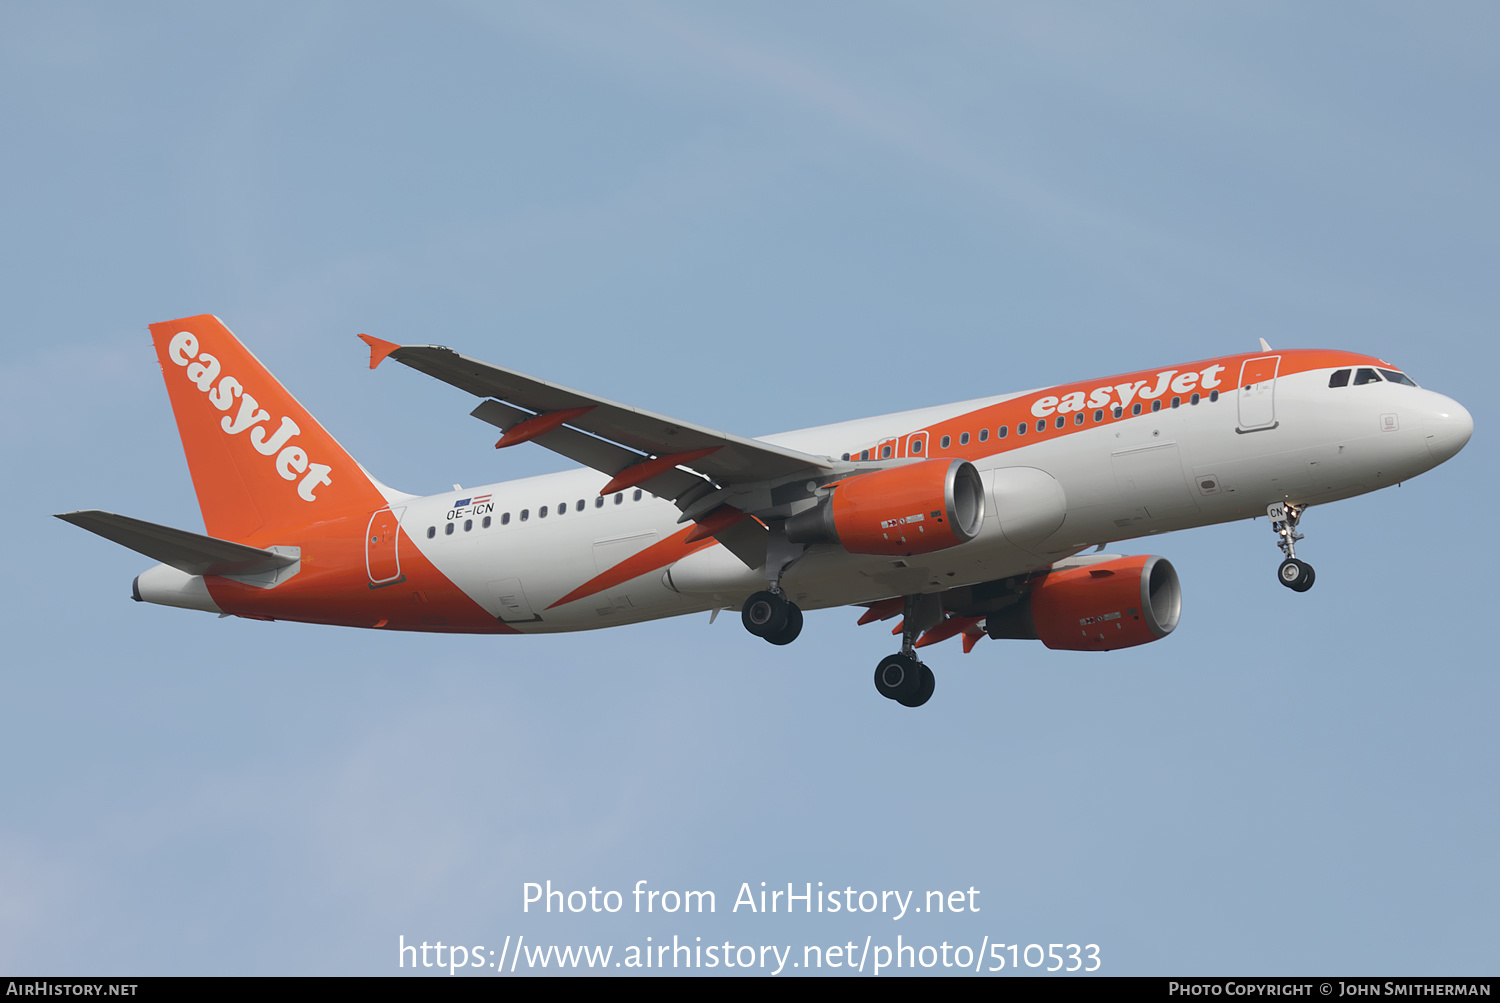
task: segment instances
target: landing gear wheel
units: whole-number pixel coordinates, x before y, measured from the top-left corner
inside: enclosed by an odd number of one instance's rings
[[[787,621],[783,629],[777,633],[765,635],[765,640],[775,645],[785,645],[790,643],[798,637],[803,627],[803,615],[799,607],[795,603],[787,602]]]
[[[897,699],[903,706],[915,708],[923,705],[931,698],[935,689],[935,676],[931,669],[921,664],[920,683],[916,693],[908,699]]]
[[[1296,529],[1306,506],[1287,502],[1275,502],[1267,507],[1267,515],[1272,529],[1278,537],[1278,546],[1286,558],[1278,568],[1278,578],[1284,586],[1298,592],[1305,592],[1312,587],[1316,577],[1313,568],[1296,557],[1294,544],[1304,538]]]
[[[1305,562],[1294,558],[1289,558],[1280,565],[1278,572],[1278,577],[1282,584],[1291,589],[1298,592],[1305,592],[1313,586],[1315,579],[1315,573],[1313,568]]]
[[[778,635],[787,629],[790,603],[780,595],[767,591],[761,591],[753,594],[747,599],[742,610],[742,622],[747,631],[758,637],[768,638]]]
[[[924,666],[914,658],[903,654],[894,654],[883,659],[875,671],[874,680],[877,691],[884,697],[912,706],[907,702],[917,697],[922,688]]]

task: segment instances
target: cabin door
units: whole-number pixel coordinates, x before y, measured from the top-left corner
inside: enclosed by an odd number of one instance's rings
[[[1243,432],[1272,428],[1276,425],[1274,402],[1275,385],[1280,359],[1279,354],[1247,360],[1243,362],[1238,387],[1238,431]]]
[[[378,510],[371,515],[366,534],[366,548],[367,570],[370,586],[374,588],[394,584],[402,579],[399,561],[399,523],[405,507]]]

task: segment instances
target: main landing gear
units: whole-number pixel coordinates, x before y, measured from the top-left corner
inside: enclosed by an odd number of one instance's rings
[[[1284,586],[1298,592],[1307,592],[1315,582],[1315,572],[1311,565],[1296,558],[1295,553],[1295,543],[1304,537],[1295,529],[1306,506],[1285,502],[1276,502],[1267,507],[1267,513],[1272,529],[1278,536],[1278,546],[1286,557],[1278,569],[1278,578]]]
[[[908,597],[903,628],[902,651],[882,659],[876,669],[874,680],[877,691],[883,696],[908,707],[923,706],[931,697],[935,689],[935,677],[932,671],[914,656],[915,641],[922,629],[918,622],[916,597]],[[777,645],[789,644],[799,635],[803,625],[803,614],[798,606],[786,598],[779,588],[752,593],[742,608],[742,623],[748,632]]]
[[[891,655],[881,660],[875,671],[874,681],[877,691],[883,696],[907,707],[920,707],[929,700],[935,689],[935,676],[932,670],[912,656],[903,652]]]
[[[935,676],[931,669],[917,659],[914,654],[915,641],[920,631],[917,621],[916,597],[907,597],[904,620],[902,651],[882,659],[875,670],[874,681],[877,691],[883,696],[907,707],[920,707],[930,699],[935,689]]]
[[[803,628],[803,615],[799,607],[787,598],[780,584],[781,578],[786,569],[806,550],[805,546],[790,543],[782,533],[771,533],[767,545],[766,565],[768,589],[752,593],[742,608],[742,622],[747,631],[776,645],[787,645],[797,638]]]
[[[796,639],[803,626],[803,615],[799,607],[788,599],[778,590],[756,592],[748,598],[742,610],[742,623],[749,632],[776,645],[786,645]]]

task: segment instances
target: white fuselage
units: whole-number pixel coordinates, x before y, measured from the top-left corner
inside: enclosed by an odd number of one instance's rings
[[[801,608],[820,608],[948,589],[1023,573],[1099,544],[1261,515],[1273,501],[1319,504],[1386,487],[1425,471],[1451,456],[1466,442],[1473,423],[1460,405],[1432,391],[1390,382],[1332,388],[1325,368],[1280,376],[1266,398],[1229,385],[1219,397],[1098,423],[1090,410],[1066,436],[1034,431],[986,440],[992,451],[950,450],[971,459],[986,482],[985,515],[979,536],[955,548],[904,558],[853,555],[834,544],[813,545],[787,568],[781,584]],[[764,572],[747,568],[720,546],[660,563],[642,560],[640,573],[554,607],[559,599],[685,528],[674,505],[634,489],[599,499],[605,475],[584,469],[418,498],[391,498],[408,541],[481,606],[522,632],[569,631],[735,606],[765,582]],[[835,455],[880,441],[910,439],[915,432],[1022,396],[1013,394],[779,434],[764,440],[812,454]],[[927,457],[949,454],[932,441]]]

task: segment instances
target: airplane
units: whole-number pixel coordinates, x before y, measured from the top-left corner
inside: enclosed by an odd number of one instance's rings
[[[1334,350],[1259,351],[897,413],[754,439],[670,418],[469,358],[443,346],[402,346],[363,334],[373,370],[388,358],[482,399],[471,415],[501,430],[496,449],[534,442],[583,465],[582,469],[420,497],[386,487],[349,455],[215,316],[201,315],[150,326],[205,525],[203,535],[93,509],[56,516],[161,562],[133,580],[134,600],[248,618],[412,631],[524,634],[592,629],[705,611],[739,610],[744,629],[776,646],[790,644],[802,631],[804,610],[861,605],[860,625],[896,618],[902,647],[875,667],[876,691],[904,707],[923,706],[934,693],[935,677],[916,650],[958,636],[966,653],[981,639],[1034,639],[1055,650],[1114,650],[1166,638],[1180,620],[1182,588],[1176,570],[1163,556],[1103,554],[1106,543],[1267,514],[1281,553],[1278,581],[1298,593],[1312,587],[1316,573],[1295,553],[1305,509],[1402,482],[1455,456],[1473,434],[1470,413],[1379,358]]]

